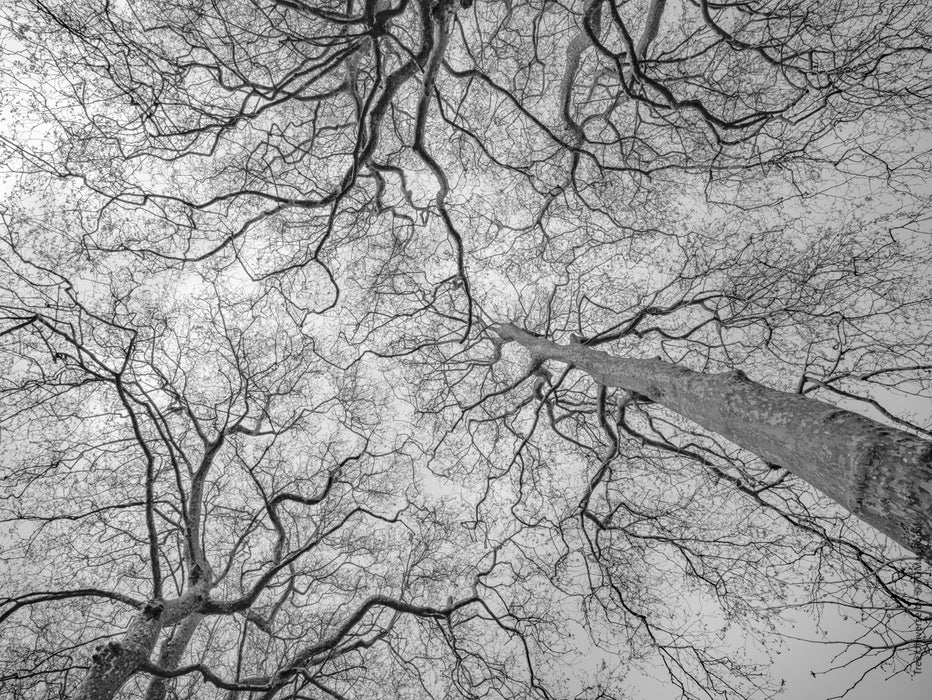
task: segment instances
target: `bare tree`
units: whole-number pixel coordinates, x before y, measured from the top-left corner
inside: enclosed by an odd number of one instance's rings
[[[678,612],[686,589],[731,621],[746,620],[781,607],[808,606],[815,598],[861,620],[871,636],[852,641],[846,663],[862,657],[908,669],[928,652],[929,580],[921,565],[805,485],[815,483],[843,506],[877,522],[868,509],[903,506],[908,524],[926,522],[922,508],[911,510],[905,494],[920,486],[930,431],[921,405],[912,422],[884,408],[894,396],[927,395],[928,287],[923,282],[922,263],[912,268],[903,246],[871,234],[823,239],[797,249],[749,246],[711,248],[712,234],[698,246],[650,263],[651,275],[628,280],[615,268],[589,278],[592,285],[556,287],[542,300],[538,287],[514,285],[510,312],[500,310],[489,319],[514,317],[535,332],[491,322],[488,335],[467,346],[439,348],[417,370],[433,366],[433,395],[422,408],[468,438],[440,437],[436,451],[486,478],[473,497],[473,517],[480,522],[506,510],[527,530],[549,534],[560,543],[542,559],[586,574],[564,585],[583,601],[593,630],[602,628],[601,616],[624,623],[630,637],[648,643],[686,697],[750,693],[735,677],[753,672],[728,666],[708,637],[685,636]],[[878,482],[901,473],[907,486],[872,502],[867,492],[859,505],[846,485],[852,460],[830,455],[832,445],[854,452],[870,435],[914,448],[873,465]],[[807,424],[794,410],[837,420],[837,430],[804,432]],[[917,546],[896,516],[880,524],[907,546]],[[768,425],[785,422],[788,434],[769,442]],[[838,403],[883,420],[884,426],[841,408]],[[771,410],[755,416],[756,399],[772,401]],[[839,276],[837,271],[858,264],[859,275]],[[902,277],[879,272],[893,263]],[[611,356],[589,347],[611,346]]]
[[[90,274],[76,281],[30,260],[8,239],[4,267],[4,485],[15,500],[5,502],[4,583],[4,692],[13,697],[37,694],[93,699],[113,697],[120,689],[152,699],[165,697],[169,682],[185,681],[177,692],[194,693],[200,678],[219,690],[271,696],[379,685],[388,673],[400,689],[418,682],[429,693],[436,681],[409,650],[422,645],[438,658],[436,668],[453,663],[468,669],[496,655],[473,651],[472,629],[490,623],[506,638],[515,636],[506,607],[489,605],[475,590],[497,568],[494,550],[449,531],[433,495],[421,494],[404,423],[375,419],[387,409],[367,368],[323,371],[311,338],[295,332],[267,292],[226,291],[220,304],[220,284],[195,276],[117,279],[88,288]],[[492,666],[487,673],[509,684],[509,672]],[[449,649],[447,661],[435,645],[440,641]]]
[[[468,265],[484,267],[482,238],[505,250],[518,239],[556,253],[578,211],[603,232],[654,230],[664,214],[657,195],[700,182],[715,199],[742,202],[736,182],[757,207],[762,194],[748,182],[762,176],[775,182],[768,200],[819,186],[818,170],[861,171],[865,161],[895,172],[909,159],[889,156],[890,119],[921,130],[927,88],[922,81],[928,11],[924,3],[839,3],[793,6],[658,2],[504,3],[419,0],[313,3],[246,0],[237,3],[27,4],[10,12],[8,35],[24,67],[39,62],[41,78],[54,90],[38,93],[10,61],[10,93],[22,93],[21,119],[40,122],[45,142],[9,142],[23,169],[79,180],[98,196],[83,195],[85,243],[96,250],[130,250],[171,261],[196,261],[225,251],[234,253],[254,277],[301,269],[332,283],[315,308],[324,309],[338,300],[340,265],[349,251],[419,221],[419,254],[439,254],[437,274],[420,283],[429,289],[454,285],[470,326],[472,294]]]
[[[662,667],[684,697],[739,697],[772,692],[759,665],[718,648],[739,627],[757,640],[781,609],[834,605],[859,617],[864,636],[849,640],[853,654],[912,671],[931,648],[929,571],[839,508],[844,505],[928,560],[928,492],[910,477],[927,471],[927,418],[888,407],[891,398],[930,395],[927,230],[929,8],[922,2],[717,3],[697,1],[240,0],[235,2],[42,2],[3,8],[1,86],[11,118],[0,133],[7,188],[0,309],[5,546],[1,688],[17,696],[138,697],[607,697],[630,666]],[[863,492],[864,477],[811,458],[816,449],[860,442],[864,427],[914,451],[914,460],[881,459],[891,486]],[[764,440],[745,413],[763,396],[795,409],[779,414],[794,424]],[[715,401],[683,402],[683,381],[658,382],[663,374],[714,384]],[[588,652],[610,663],[585,675],[558,666]],[[801,430],[816,410],[852,437]],[[684,600],[715,611],[699,625]],[[884,426],[817,400],[872,414]],[[742,404],[717,396],[742,391]]]
[[[932,442],[821,401],[770,389],[754,382],[739,370],[711,376],[656,359],[617,358],[582,345],[563,346],[508,324],[493,328],[505,341],[516,341],[529,351],[536,362],[557,360],[589,374],[601,385],[627,390],[637,400],[656,402],[758,455],[773,469],[788,469],[927,561],[931,561],[932,499]]]

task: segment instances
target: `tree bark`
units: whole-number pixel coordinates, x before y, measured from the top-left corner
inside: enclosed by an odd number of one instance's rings
[[[637,58],[643,60],[646,56],[646,52],[658,33],[661,18],[666,4],[666,0],[651,0],[647,13],[647,16],[643,30],[637,46]]]
[[[149,660],[162,629],[182,623],[190,616],[195,616],[206,595],[206,587],[201,586],[190,590],[180,597],[171,601],[151,600],[145,609],[133,617],[126,631],[120,639],[97,647],[91,658],[91,664],[71,700],[108,700],[114,697],[119,690],[140,667]]]
[[[177,668],[192,637],[203,617],[200,613],[193,613],[183,620],[162,643],[157,662],[159,667],[168,670],[173,670]],[[147,690],[145,700],[164,700],[168,687],[169,679],[158,677],[153,677]]]
[[[932,442],[813,398],[771,389],[748,379],[741,371],[707,375],[664,361],[616,357],[583,345],[561,345],[529,333],[510,324],[501,324],[492,328],[505,341],[517,341],[537,360],[553,360],[571,364],[601,384],[636,392],[761,457],[767,462],[785,468],[926,561],[932,563]]]
[[[142,613],[134,616],[128,628],[119,641],[112,641],[97,647],[91,657],[91,664],[72,700],[107,700],[113,697],[139,667],[143,663],[148,660],[162,627],[162,609],[158,603],[151,602]]]

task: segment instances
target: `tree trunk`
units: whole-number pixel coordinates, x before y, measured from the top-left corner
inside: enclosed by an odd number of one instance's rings
[[[739,372],[705,374],[659,360],[621,358],[581,345],[560,345],[505,323],[492,328],[506,341],[518,341],[536,360],[553,360],[571,364],[604,385],[636,392],[763,458],[768,463],[784,467],[926,561],[932,563],[932,442],[815,399],[771,389],[752,381]]]
[[[133,617],[127,630],[120,639],[97,647],[91,658],[91,665],[71,700],[110,700],[139,668],[149,660],[162,629],[181,623],[182,627],[192,617],[199,617],[196,612],[205,599],[207,588],[203,583],[171,601],[151,600],[143,611]]]
[[[158,604],[150,603],[143,612],[135,616],[120,641],[112,641],[97,647],[91,657],[91,664],[72,700],[106,700],[112,698],[141,665],[148,660],[162,627],[162,608]]]
[[[157,662],[159,667],[168,670],[173,670],[178,667],[189,642],[201,620],[204,616],[195,612],[180,622],[162,644]],[[153,677],[147,690],[145,700],[164,700],[168,687],[169,679],[157,677]]]

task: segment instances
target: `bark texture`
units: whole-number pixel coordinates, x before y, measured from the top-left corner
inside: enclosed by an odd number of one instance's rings
[[[139,613],[133,617],[126,631],[120,639],[97,647],[91,658],[91,664],[72,700],[108,700],[114,697],[119,690],[142,665],[148,662],[162,630],[180,624],[182,628],[190,617],[198,617],[197,612],[206,595],[206,587],[199,586],[176,599],[169,601],[154,599]]]
[[[766,462],[784,467],[926,561],[932,563],[932,443],[819,400],[768,388],[750,380],[740,372],[705,374],[659,360],[619,358],[583,345],[563,345],[532,335],[508,323],[493,327],[503,340],[519,342],[536,360],[553,360],[571,364],[606,386],[622,388],[640,394],[761,457]]]
[[[96,648],[91,658],[91,664],[72,700],[106,700],[113,697],[139,667],[143,663],[148,660],[162,627],[161,615],[144,612],[133,618],[127,630],[119,641],[110,642]]]
[[[176,626],[172,632],[163,642],[160,648],[157,664],[160,668],[168,670],[175,670],[179,665],[190,640],[204,616],[198,613],[193,613]],[[165,678],[154,677],[150,683],[144,700],[164,700],[170,680]]]

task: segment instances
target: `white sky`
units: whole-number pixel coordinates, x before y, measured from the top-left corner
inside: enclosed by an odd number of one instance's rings
[[[825,700],[841,692],[862,673],[867,664],[863,662],[830,674],[813,676],[810,671],[821,671],[831,666],[833,657],[838,650],[830,645],[803,641],[807,639],[817,640],[823,636],[810,616],[800,613],[793,615],[794,620],[783,627],[782,631],[799,639],[787,639],[786,648],[772,660],[772,674],[786,680],[785,697],[795,700]],[[927,664],[923,672],[914,677],[901,674],[889,681],[883,671],[875,672],[846,697],[850,700],[872,700],[884,696],[890,700],[925,700],[932,696],[932,668]],[[920,398],[889,392],[887,397],[874,393],[892,412],[899,415],[932,416],[932,397]],[[678,696],[660,674],[657,679],[642,675],[632,675],[629,680],[634,681],[640,697],[646,700],[668,700]],[[827,632],[827,638],[856,636],[857,631],[851,623],[844,621],[830,609],[823,610],[822,629]],[[7,135],[18,128],[10,116],[9,103],[0,110],[0,116],[6,123],[0,130],[0,134]],[[848,407],[871,416],[871,411],[863,404]],[[12,186],[0,179],[0,196],[6,195],[5,188]],[[835,398],[834,402],[846,405]]]

